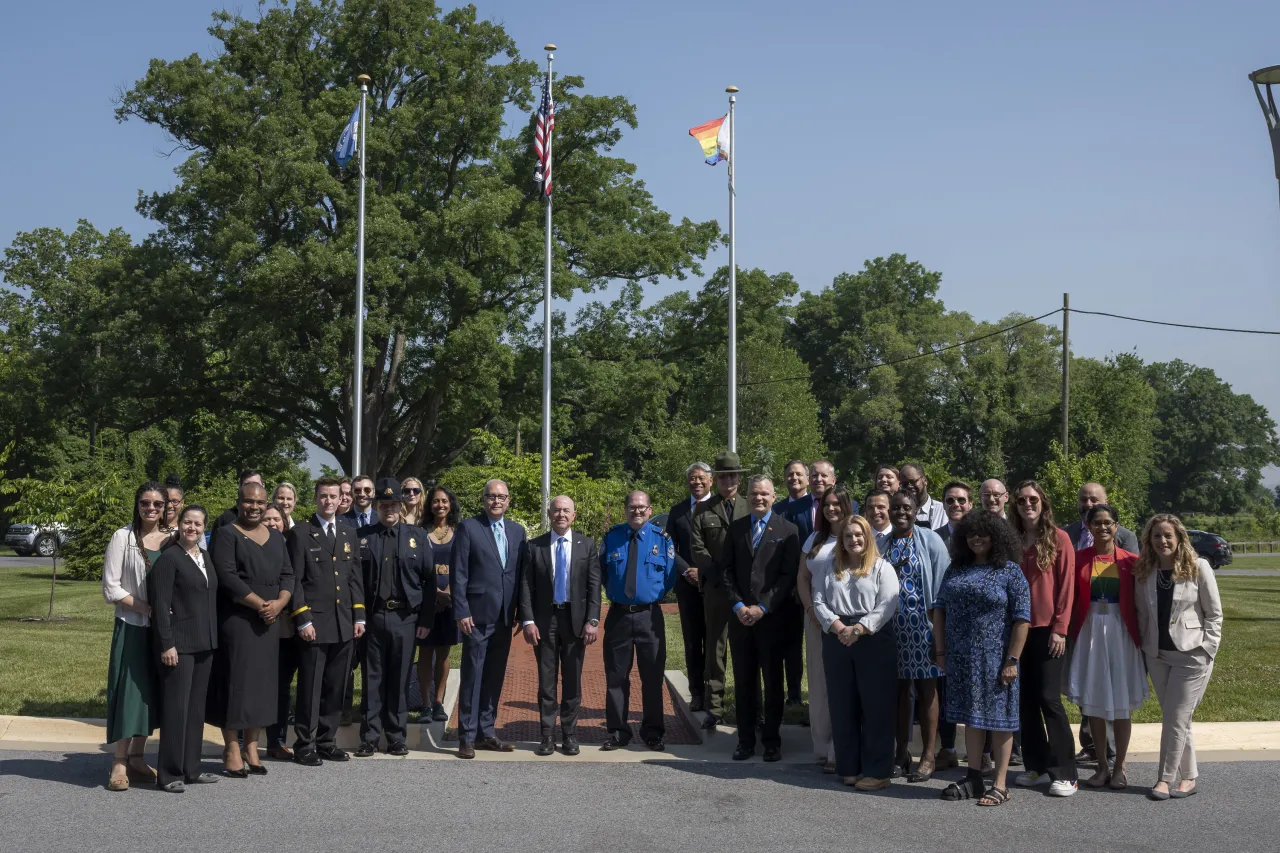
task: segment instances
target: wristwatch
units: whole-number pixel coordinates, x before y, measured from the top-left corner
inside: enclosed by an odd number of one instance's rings
[[[592,627],[598,627],[599,623],[599,619],[592,619],[587,622]]]
[[[1005,658],[1005,665],[1007,666],[1011,665],[1016,666],[1020,660],[1017,657],[1010,655]]]

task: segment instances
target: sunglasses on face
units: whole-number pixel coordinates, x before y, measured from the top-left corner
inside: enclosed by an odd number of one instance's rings
[[[402,494],[409,495],[418,495],[422,493],[422,489],[418,488],[407,487],[402,489]]]
[[[165,505],[165,501],[150,501],[140,500],[138,503],[138,507],[142,509],[162,509]]]
[[[1022,506],[1034,507],[1040,505],[1040,500],[1038,497],[1030,496],[1016,498],[1017,505]]]
[[[944,503],[947,505],[964,505],[969,502],[969,498],[953,497],[944,498]]]

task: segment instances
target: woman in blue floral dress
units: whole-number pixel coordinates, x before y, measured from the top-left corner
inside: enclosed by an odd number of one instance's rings
[[[970,758],[966,781],[948,786],[941,796],[951,800],[978,798],[981,806],[1000,806],[1009,799],[1006,777],[1011,754],[1013,733],[1020,729],[1018,663],[1029,630],[1031,593],[1018,561],[1022,550],[1014,530],[1004,519],[979,508],[966,515],[956,527],[951,536],[952,561],[936,601],[933,618],[937,660],[947,673],[946,719],[966,725],[966,751]],[[988,732],[991,736],[995,772],[992,789],[985,790],[979,761]]]
[[[894,620],[897,643],[899,685],[897,739],[894,777],[906,776],[909,782],[922,782],[931,779],[935,764],[935,742],[939,713],[936,679],[941,673],[932,658],[933,642],[931,612],[950,560],[946,546],[935,532],[916,524],[916,499],[909,493],[901,492],[891,496],[889,514],[891,528],[885,549],[889,561],[898,572],[900,591],[899,608]],[[919,764],[913,773],[908,748],[911,732],[911,690],[914,685],[916,700],[916,718],[921,728],[922,752]]]

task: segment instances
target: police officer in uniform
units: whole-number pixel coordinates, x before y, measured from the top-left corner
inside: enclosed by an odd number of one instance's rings
[[[672,540],[660,528],[648,522],[653,510],[648,494],[638,490],[626,496],[627,523],[613,526],[604,538],[601,555],[604,583],[611,603],[605,621],[603,649],[607,688],[606,721],[609,737],[601,747],[605,752],[627,746],[633,736],[628,719],[633,654],[638,663],[641,680],[643,708],[640,735],[650,750],[663,751],[665,730],[663,693],[666,656],[665,622],[659,603],[674,586],[677,576],[689,567],[676,553]]]
[[[354,640],[363,635],[366,622],[366,608],[356,529],[337,517],[341,485],[336,478],[321,478],[315,485],[316,513],[305,523],[295,524],[286,537],[295,576],[295,591],[291,602],[300,650],[295,718],[294,762],[308,766],[320,766],[324,760],[347,761],[350,756],[335,743]]]
[[[380,738],[386,732],[388,755],[407,755],[406,734],[408,714],[405,690],[413,661],[416,628],[429,629],[434,617],[434,562],[429,538],[423,528],[401,523],[401,484],[394,478],[380,478],[374,489],[379,522],[357,530],[368,619],[363,677],[361,743],[355,757],[370,757],[376,753]],[[424,607],[424,589],[432,591],[432,606]]]

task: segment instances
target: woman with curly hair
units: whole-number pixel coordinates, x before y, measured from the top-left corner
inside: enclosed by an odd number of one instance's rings
[[[1055,525],[1051,500],[1036,480],[1023,480],[1013,490],[1015,510],[1010,520],[1023,548],[1020,565],[1029,587],[1031,620],[1020,670],[1020,707],[1023,754],[1027,770],[1015,779],[1017,785],[1029,787],[1048,783],[1050,796],[1070,796],[1077,791],[1077,772],[1074,757],[1075,741],[1061,698],[1064,653],[1074,595],[1074,552],[1069,535]]]
[[[1006,780],[1014,734],[1019,728],[1018,664],[1026,641],[1031,614],[1029,585],[1017,561],[1023,552],[1013,530],[1005,520],[984,510],[973,510],[960,521],[951,537],[951,562],[934,605],[934,651],[939,668],[946,670],[948,682],[946,718],[966,725],[967,778],[962,782],[949,785],[941,795],[946,800],[977,799],[980,806],[999,806],[1010,800]],[[985,791],[979,760],[988,731],[991,735],[995,771],[992,788]]]
[[[1153,800],[1180,799],[1196,794],[1197,766],[1191,728],[1192,716],[1207,687],[1222,634],[1223,612],[1214,574],[1206,560],[1197,557],[1183,523],[1173,514],[1155,515],[1145,526],[1141,541],[1141,555],[1134,566],[1135,599],[1142,649],[1162,711],[1162,729],[1158,780],[1147,796]],[[1181,778],[1174,789],[1175,777]]]

